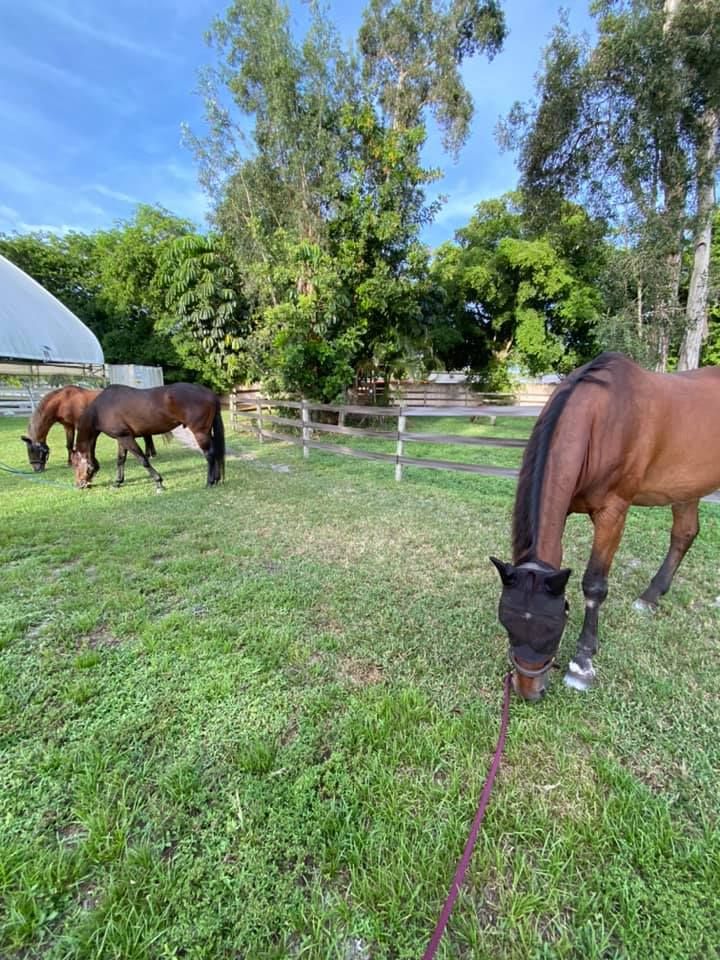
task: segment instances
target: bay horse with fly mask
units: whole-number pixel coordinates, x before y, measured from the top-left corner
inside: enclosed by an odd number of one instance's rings
[[[572,373],[558,387],[539,418],[527,445],[520,473],[513,515],[513,562],[508,564],[491,557],[503,583],[498,615],[509,636],[514,688],[525,699],[536,700],[542,695],[560,643],[568,612],[564,592],[571,570],[562,568],[562,536],[569,513],[588,513],[594,528],[592,550],[582,581],[585,604],[584,623],[564,681],[573,688],[586,690],[596,677],[592,659],[597,651],[598,610],[607,596],[609,569],[621,539],[629,506],[671,506],[673,518],[669,550],[657,573],[634,605],[639,609],[654,610],[699,531],[698,499],[720,487],[720,368],[712,367],[672,374],[650,373],[620,353],[605,353]]]
[[[34,411],[28,426],[28,434],[21,437],[26,446],[29,462],[35,472],[43,472],[51,451],[46,441],[49,431],[54,424],[59,422],[65,428],[68,466],[72,464],[71,457],[75,444],[75,437],[77,425],[82,415],[102,391],[89,389],[74,385],[70,385],[51,391],[43,397]],[[156,451],[151,435],[145,435],[144,439],[147,457],[156,457]]]
[[[181,424],[190,429],[207,460],[207,486],[215,485],[223,478],[225,453],[224,429],[219,398],[210,390],[197,384],[178,383],[168,386],[138,389],[120,385],[112,385],[106,388],[85,411],[79,422],[76,448],[72,456],[77,486],[86,488],[99,469],[95,453],[97,439],[101,431],[118,440],[117,474],[115,486],[120,486],[124,481],[125,463],[128,451],[132,452],[150,474],[158,490],[162,490],[162,476],[153,468],[134,438],[146,434],[167,433]]]

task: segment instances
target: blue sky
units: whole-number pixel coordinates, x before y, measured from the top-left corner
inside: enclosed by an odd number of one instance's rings
[[[181,123],[188,123],[195,132],[202,133],[202,103],[196,92],[198,71],[214,59],[204,40],[204,31],[227,4],[213,0],[0,0],[0,232],[95,230],[131,216],[136,202],[158,203],[203,225],[208,204],[198,184],[193,157],[181,141]],[[435,189],[449,198],[445,206],[423,238],[434,246],[453,236],[455,230],[467,222],[476,203],[513,188],[518,178],[512,155],[499,153],[492,131],[514,101],[530,98],[543,46],[558,15],[558,0],[506,0],[504,5],[510,33],[502,53],[490,64],[478,57],[463,69],[476,106],[471,136],[457,162],[440,152],[439,139],[431,133],[424,158],[430,165],[441,166],[446,173]],[[361,6],[333,0],[329,9],[344,36],[353,37],[359,23]],[[565,3],[574,30],[590,29],[586,0]]]

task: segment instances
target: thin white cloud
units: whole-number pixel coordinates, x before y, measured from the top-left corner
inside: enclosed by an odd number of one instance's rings
[[[67,28],[105,45],[111,47],[138,55],[171,62],[177,62],[178,58],[168,50],[152,45],[138,41],[119,32],[108,24],[92,23],[80,19],[55,3],[47,3],[42,0],[32,0],[33,4],[45,17]]]
[[[0,160],[0,179],[3,189],[16,194],[28,196],[36,196],[47,189],[48,185],[44,180],[34,175],[27,170],[13,164]]]
[[[18,211],[6,205],[0,205],[0,233],[54,233],[60,235],[64,235],[71,232],[81,232],[81,227],[69,224],[31,223],[24,221]]]
[[[128,116],[136,112],[136,103],[116,88],[110,89],[100,85],[82,75],[34,57],[26,55],[14,50],[3,51],[3,68],[22,73],[34,79],[40,78],[54,87],[62,85],[77,91],[85,97],[120,115]]]
[[[14,209],[5,205],[0,205],[0,224],[7,223],[13,224],[19,222],[21,218],[19,213]]]
[[[92,184],[82,189],[87,191],[91,191],[106,197],[126,204],[135,205],[141,202],[139,199],[126,193],[112,189],[101,184]]]

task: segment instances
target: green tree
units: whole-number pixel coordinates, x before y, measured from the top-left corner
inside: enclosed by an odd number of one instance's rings
[[[538,101],[526,108],[516,104],[503,131],[504,142],[519,149],[523,188],[535,211],[552,215],[553,203],[564,196],[580,200],[610,219],[641,251],[652,251],[651,258],[665,269],[662,281],[654,281],[643,300],[645,335],[657,344],[658,363],[665,365],[674,323],[678,320],[684,230],[707,223],[704,185],[714,178],[717,157],[708,154],[708,118],[714,115],[720,95],[720,78],[711,53],[720,41],[720,22],[716,3],[703,0],[596,0],[592,8],[597,18],[598,36],[595,45],[571,35],[564,21],[556,29],[548,47],[538,83]]]
[[[99,334],[107,362],[114,363],[132,362],[164,366],[170,380],[185,372],[169,337],[157,332],[156,325],[165,312],[164,290],[159,278],[159,268],[164,252],[171,243],[191,230],[191,224],[160,207],[140,205],[131,220],[117,224],[113,229],[96,233],[94,237],[97,264],[98,298],[107,319],[105,327]]]
[[[463,81],[460,68],[465,59],[482,52],[491,59],[501,49],[506,33],[505,21],[500,4],[494,0],[452,0],[445,4],[431,0],[370,0],[365,10],[358,40],[363,59],[363,74],[373,97],[380,105],[391,128],[407,130],[422,125],[424,110],[431,111],[441,131],[445,147],[456,154],[467,139],[473,112],[472,98]]]
[[[287,10],[276,0],[237,0],[211,31],[222,61],[207,82],[207,111],[211,136],[193,142],[202,164],[203,179],[215,198],[215,224],[233,243],[246,297],[252,304],[252,353],[264,378],[278,388],[331,398],[342,392],[362,370],[397,368],[422,353],[426,325],[421,300],[426,287],[427,252],[418,241],[419,228],[433,215],[423,190],[436,174],[423,168],[418,157],[426,135],[422,118],[425,107],[434,110],[454,147],[467,135],[468,101],[457,72],[463,58],[481,48],[491,53],[502,40],[502,19],[496,4],[454,4],[450,12],[425,4],[398,3],[373,6],[364,20],[361,47],[365,67],[344,50],[320,7],[310,4],[310,26],[301,43],[291,37]],[[409,65],[420,34],[425,47],[406,82],[393,75],[390,59],[399,51]],[[430,85],[420,82],[420,61],[438,81]],[[231,107],[221,107],[222,92],[230,95]]]
[[[710,266],[709,274],[712,279],[708,297],[709,301],[708,318],[709,333],[703,346],[702,359],[703,364],[720,365],[720,211],[716,208],[714,212]]]
[[[162,292],[165,309],[154,327],[158,332],[170,336],[174,347],[185,366],[197,372],[201,379],[218,389],[228,389],[257,367],[248,351],[250,344],[249,312],[235,260],[228,241],[220,237],[186,234],[175,238],[162,249],[153,288]]]
[[[436,254],[432,274],[454,308],[434,330],[436,351],[450,367],[469,367],[484,375],[485,382],[500,387],[508,360],[514,361],[531,374],[570,370],[593,354],[598,346],[594,329],[603,309],[597,283],[605,262],[606,250],[602,240],[605,224],[591,219],[578,205],[564,203],[554,224],[540,234],[524,215],[521,195],[510,194],[480,204],[468,225],[457,233],[456,243],[443,245]]]

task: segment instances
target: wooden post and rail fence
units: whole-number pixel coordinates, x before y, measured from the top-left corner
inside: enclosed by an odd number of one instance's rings
[[[432,444],[523,448],[527,445],[524,439],[408,431],[408,420],[421,417],[460,417],[465,419],[477,417],[491,418],[492,425],[498,416],[536,417],[542,408],[537,406],[496,406],[486,405],[462,407],[337,405],[256,397],[251,401],[231,394],[229,403],[231,425],[234,429],[241,420],[254,421],[256,435],[260,442],[269,439],[286,441],[302,446],[304,459],[309,457],[311,449],[363,459],[384,462],[395,465],[395,479],[401,481],[405,465],[440,470],[452,470],[501,477],[516,477],[518,471],[512,468],[408,456],[405,444],[416,442]],[[395,442],[395,454],[371,451],[315,439],[313,435],[325,433],[355,438],[367,438]],[[349,414],[366,418],[397,419],[396,429],[345,426],[345,419]],[[314,410],[337,414],[337,423],[320,422],[312,419]],[[294,416],[279,416],[274,411],[298,411]],[[276,427],[292,428],[297,432],[279,432]]]
[[[453,435],[406,430],[408,418],[423,417],[489,418],[494,426],[497,416],[516,417],[537,417],[543,406],[517,405],[501,406],[489,405],[458,407],[407,406],[330,405],[305,401],[292,401],[256,397],[250,404],[247,397],[239,399],[232,393],[229,398],[230,424],[235,428],[239,419],[254,420],[256,424],[255,432],[259,440],[274,439],[302,445],[304,458],[309,457],[311,449],[362,459],[384,462],[395,465],[395,479],[400,482],[405,466],[460,472],[515,479],[519,469],[481,464],[405,456],[405,443],[410,442],[450,445],[481,446],[522,449],[528,444],[525,439],[482,436]],[[364,450],[335,443],[328,443],[312,438],[315,432],[337,434],[350,437],[379,439],[395,443],[395,454]],[[345,426],[346,415],[397,419],[397,427],[393,430]],[[338,424],[312,421],[311,412],[317,410],[338,413]],[[299,411],[296,417],[276,416],[268,411],[282,408]],[[265,429],[266,424],[297,429],[297,434],[285,433]],[[720,504],[720,489],[701,499],[706,502]]]

